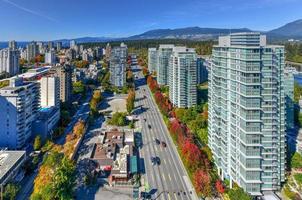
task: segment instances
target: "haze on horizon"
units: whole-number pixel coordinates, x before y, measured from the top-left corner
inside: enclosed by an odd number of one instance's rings
[[[104,0],[77,0],[76,3],[72,0],[53,0],[49,1],[45,0],[0,0],[0,26],[2,27],[0,41],[15,40],[21,41],[32,40],[50,40],[91,36],[92,37],[125,37],[141,33],[149,30],[163,28],[179,28],[192,26],[222,28],[249,28],[253,30],[258,30],[265,31],[273,29],[295,20],[302,18],[301,8],[302,4],[302,0],[248,0],[244,1],[240,0],[170,0],[112,0],[108,1]]]

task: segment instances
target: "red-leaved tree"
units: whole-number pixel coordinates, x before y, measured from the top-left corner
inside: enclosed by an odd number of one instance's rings
[[[217,180],[215,184],[215,189],[216,187],[217,192],[221,194],[225,192],[225,190],[224,185],[223,185],[221,180]]]
[[[193,174],[193,183],[197,193],[203,197],[209,197],[211,194],[211,181],[210,177],[208,173],[200,169]]]

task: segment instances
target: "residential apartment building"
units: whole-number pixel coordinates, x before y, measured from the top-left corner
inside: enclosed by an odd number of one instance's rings
[[[200,84],[206,82],[208,79],[208,71],[207,66],[208,68],[209,63],[206,59],[199,57],[197,59],[197,84]]]
[[[168,70],[169,66],[169,62],[174,46],[175,45],[171,45],[167,44],[169,45],[160,45],[158,51],[157,50],[158,56],[158,60],[157,71],[157,81],[159,85],[168,85],[168,76],[169,72]]]
[[[11,48],[6,48],[1,50],[0,51],[0,74],[5,72],[9,74],[11,76],[13,76],[19,73],[20,57],[20,53],[18,50],[14,50]]]
[[[118,47],[114,47],[111,52],[110,59],[110,63],[109,67],[110,71],[110,81],[112,85],[119,87],[123,87],[125,82],[125,74],[127,59],[127,46],[123,43]]]
[[[56,50],[59,52],[62,48],[62,42],[57,42],[56,45]]]
[[[49,51],[45,53],[45,63],[49,64],[51,65],[56,63],[56,55],[54,50],[49,50]]]
[[[194,49],[183,47],[174,47],[172,54],[170,58],[169,67],[168,72],[169,70],[169,97],[174,106],[181,108],[185,108],[195,106],[197,103],[197,55]]]
[[[38,44],[37,46],[36,42],[33,42],[29,43],[26,47],[26,59],[27,61],[31,61],[32,59],[36,59],[35,58],[39,53]]]
[[[148,68],[150,72],[153,72],[157,70],[158,60],[157,53],[157,49],[155,48],[149,48],[148,51]]]
[[[230,180],[231,187],[234,181],[247,192],[255,196],[262,195],[262,192],[280,190],[282,184],[285,180],[286,145],[285,136],[286,117],[285,112],[284,69],[284,46],[274,46],[266,44],[266,37],[257,33],[235,33],[228,36],[219,37],[219,44],[214,46],[213,50],[211,67],[209,73],[209,118],[208,122],[209,142],[218,171],[221,178]]]
[[[52,107],[52,106],[56,107],[60,107],[60,81],[59,77],[54,77],[56,76],[50,77],[45,77],[47,76],[40,78],[40,89],[41,103],[41,107]]]
[[[15,40],[11,40],[13,41],[9,41],[8,46],[8,48],[12,50],[16,50],[17,48],[17,44]]]
[[[107,61],[110,59],[111,55],[111,47],[109,43],[107,43],[105,50],[105,57]]]
[[[294,129],[294,74],[296,71],[296,69],[294,68],[286,67],[284,71],[284,88],[285,94],[286,112],[286,126],[288,130],[290,129]]]
[[[10,80],[10,85],[6,87],[0,89],[0,139],[0,147],[7,147],[11,149],[19,149],[24,146],[31,136],[32,134],[32,124],[35,120],[39,109],[40,99],[39,87],[38,83],[34,82],[25,82],[20,78],[17,78]]]
[[[60,83],[60,98],[61,102],[70,102],[72,99],[72,72],[73,70],[71,66],[66,64],[67,65],[57,67],[56,70],[57,76],[59,77]]]

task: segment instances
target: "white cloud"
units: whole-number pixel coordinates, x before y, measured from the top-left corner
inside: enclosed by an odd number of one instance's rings
[[[57,22],[57,20],[53,18],[46,15],[44,15],[38,12],[27,8],[15,3],[10,0],[2,0],[2,1],[11,5],[14,6],[14,7],[24,11],[33,15],[39,16],[54,22]]]

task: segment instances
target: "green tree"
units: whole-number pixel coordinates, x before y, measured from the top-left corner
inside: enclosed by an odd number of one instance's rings
[[[42,140],[40,135],[37,135],[34,140],[34,142],[33,147],[35,151],[40,150],[42,146]]]
[[[73,85],[73,93],[76,94],[85,94],[85,86],[82,81],[77,81],[79,82],[74,82]]]
[[[300,153],[296,152],[295,152],[291,159],[291,168],[302,168],[302,157]]]
[[[73,192],[75,184],[76,179],[75,172],[75,167],[74,163],[70,160],[68,158],[64,157],[60,165],[56,171],[53,178],[54,180],[53,184],[55,192],[55,196],[57,199],[64,200],[69,200],[73,199]]]
[[[3,197],[4,200],[14,200],[16,197],[20,188],[18,185],[10,183],[11,184],[6,185],[4,190]]]
[[[243,189],[237,186],[235,187],[234,188],[229,190],[228,193],[228,197],[229,195],[230,200],[252,200],[252,197],[248,194],[246,192],[245,193]]]
[[[126,118],[127,114],[122,112],[117,112],[113,114],[111,119],[107,122],[109,123],[107,124],[119,126],[123,126],[127,125],[127,122]]]

